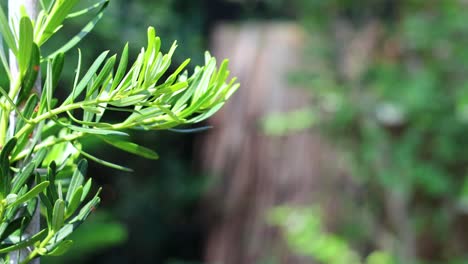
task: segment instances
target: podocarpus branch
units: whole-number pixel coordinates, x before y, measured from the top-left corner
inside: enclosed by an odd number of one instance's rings
[[[20,9],[24,8],[28,16],[33,20],[35,20],[38,14],[39,6],[38,0],[9,0],[8,6],[9,14],[9,21],[11,21],[13,27],[19,32],[19,25],[22,14]],[[19,87],[13,87],[19,85],[21,82],[21,74],[18,65],[17,58],[11,51],[9,55],[10,71],[10,92],[9,97],[13,99],[16,104],[18,96]],[[33,218],[29,224],[25,231],[25,237],[30,237],[39,232],[40,228],[40,218],[39,203],[37,203]],[[32,250],[29,246],[11,254],[11,263],[19,263],[23,261],[28,257]],[[5,137],[10,138],[14,135],[14,131],[16,122],[16,113],[13,111],[8,114],[6,110],[5,116],[8,116],[9,120],[9,124],[3,128],[8,130]],[[39,95],[41,91],[41,81],[39,75],[35,82],[33,90],[34,89]],[[39,258],[36,258],[29,263],[39,264],[40,262]]]
[[[215,59],[209,53],[205,53],[205,65],[196,67],[192,74],[185,69],[190,60],[186,60],[170,74],[171,59],[176,47],[175,42],[165,55],[161,50],[161,41],[153,27],[147,29],[148,43],[133,63],[129,63],[129,49],[127,44],[118,60],[116,55],[108,57],[108,51],[104,51],[89,67],[82,67],[80,50],[70,95],[62,103],[54,97],[62,71],[64,67],[64,58],[67,52],[83,39],[99,20],[108,4],[109,0],[100,0],[83,9],[71,12],[80,0],[53,0],[49,1],[23,0],[10,0],[10,20],[0,6],[0,33],[4,44],[10,52],[10,60],[5,59],[4,50],[0,48],[0,61],[6,70],[11,86],[8,92],[0,86],[0,263],[7,260],[13,263],[29,263],[44,255],[51,256],[60,255],[69,250],[73,242],[67,238],[82,223],[100,202],[100,189],[90,198],[92,179],[85,180],[87,161],[83,157],[112,168],[129,171],[130,169],[104,160],[84,151],[80,143],[82,137],[93,137],[118,149],[150,159],[158,159],[157,152],[132,142],[127,132],[132,129],[158,130],[173,128],[177,126],[197,123],[214,114],[239,87],[234,78],[229,80],[228,62],[223,60],[218,69]],[[61,29],[65,20],[88,14],[95,14],[78,34],[49,55],[41,54],[41,46]],[[128,114],[121,120],[105,122],[103,116],[113,112],[123,112]],[[44,226],[39,226],[37,215],[39,202],[45,218]],[[41,69],[41,61],[45,78],[42,83],[38,76]],[[41,11],[36,16],[35,8],[39,6]],[[60,171],[60,179],[55,177]],[[77,110],[83,114],[76,115]]]

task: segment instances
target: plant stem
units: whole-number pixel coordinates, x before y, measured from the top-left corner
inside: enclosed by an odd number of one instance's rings
[[[20,264],[25,264],[29,263],[35,258],[39,255],[39,250],[40,250],[46,247],[47,243],[52,239],[55,234],[55,232],[51,231],[50,230],[47,236],[40,244],[40,245],[33,250]]]
[[[67,142],[71,142],[85,135],[84,133],[80,132],[75,132],[77,133],[70,134],[48,141],[39,143],[39,144],[34,147],[33,152],[36,152],[41,149],[50,147],[60,143]],[[31,150],[26,149],[21,152],[15,157],[11,158],[13,162],[19,160],[20,160],[28,155],[28,154]]]
[[[10,127],[9,122],[10,117],[12,113],[12,108],[15,106],[11,106],[9,102],[4,98],[3,97],[1,101],[2,109],[0,116],[0,146],[3,147],[6,142],[9,138],[10,137],[7,132],[9,127]],[[11,85],[9,97],[11,98],[15,98],[21,86],[21,82],[19,76],[15,79],[17,80],[11,81],[15,84],[12,87]],[[12,91],[16,91],[16,93],[14,92]],[[13,97],[10,96],[13,95]]]
[[[40,115],[32,119],[15,134],[15,137],[19,138],[28,132],[38,124],[41,122],[51,118],[55,117],[60,114],[77,109],[81,108],[83,106],[92,105],[96,105],[100,103],[102,103],[98,101],[92,101],[88,103],[83,102],[79,102],[61,106],[57,108],[51,109],[51,110]]]

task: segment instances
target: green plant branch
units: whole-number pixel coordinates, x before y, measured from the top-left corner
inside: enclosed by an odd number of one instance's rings
[[[35,152],[39,151],[41,149],[48,148],[60,143],[67,142],[71,142],[80,138],[86,135],[85,133],[81,132],[75,132],[72,134],[70,134],[59,137],[56,137],[50,140],[45,141],[40,143],[35,146],[34,147],[32,151]],[[17,155],[10,160],[14,162],[22,159],[28,155],[31,151],[30,149],[26,149],[22,151]]]
[[[7,96],[3,95],[0,102],[2,108],[0,116],[0,148],[3,147],[7,138],[7,134],[9,121],[9,118],[11,114],[12,107],[11,102],[8,101]],[[14,99],[17,95],[21,87],[21,79],[17,78],[14,83],[15,83],[8,95],[9,99]]]
[[[45,249],[46,245],[50,242],[50,240],[54,237],[55,233],[53,230],[49,230],[48,234],[41,242],[38,246],[34,248],[34,250],[20,263],[22,264],[26,264],[28,263],[39,255],[41,255],[45,253],[47,253]]]
[[[27,123],[29,122],[29,119],[25,118],[21,111],[18,108],[15,102],[11,99],[6,91],[1,87],[0,88],[0,93],[3,95],[2,99],[4,98],[7,102],[8,100],[9,105],[18,115],[21,119]],[[2,109],[5,108],[5,104],[3,102],[1,107]]]
[[[31,245],[32,245],[41,239],[47,230],[48,229],[43,229],[43,230],[36,234],[32,237],[19,243],[8,247],[2,248],[0,250],[0,254],[3,254],[20,249],[25,248]]]
[[[148,45],[142,49],[133,64],[128,62],[128,45],[125,45],[117,65],[117,55],[108,57],[108,51],[101,53],[81,77],[81,54],[80,50],[73,86],[69,96],[59,104],[53,94],[58,85],[64,65],[64,54],[85,37],[102,17],[109,0],[97,0],[87,8],[72,12],[79,0],[52,0],[48,8],[42,0],[27,0],[34,4],[40,3],[42,9],[33,21],[23,9],[19,13],[18,29],[13,29],[0,6],[0,33],[17,64],[17,71],[10,72],[10,63],[1,49],[0,59],[7,72],[10,88],[8,92],[0,88],[0,197],[14,199],[11,205],[0,204],[1,236],[7,238],[30,223],[26,214],[29,206],[37,206],[31,202],[35,198],[46,209],[48,229],[30,231],[24,241],[2,242],[4,248],[0,248],[0,254],[9,254],[13,258],[18,250],[23,250],[22,263],[36,261],[40,256],[63,254],[71,244],[66,239],[91,212],[99,202],[99,190],[91,201],[82,206],[91,186],[90,179],[83,185],[86,172],[86,159],[76,163],[80,155],[103,165],[122,170],[131,170],[101,159],[86,152],[74,143],[87,136],[95,136],[118,149],[150,159],[158,159],[157,153],[124,137],[115,138],[111,135],[128,135],[123,132],[132,129],[156,130],[173,128],[179,125],[196,123],[214,114],[238,87],[234,79],[228,80],[227,61],[223,61],[218,69],[216,59],[205,53],[205,65],[197,66],[190,76],[185,68],[190,60],[186,60],[173,72],[168,72],[173,54],[177,46],[175,42],[165,55],[161,50],[161,41],[153,27],[147,28]],[[49,56],[41,57],[41,46],[61,28],[64,20],[89,13],[94,10],[99,10],[81,31]],[[55,181],[55,177],[62,167],[56,165],[57,161],[77,164],[69,181]],[[48,62],[42,72],[46,73],[42,91],[38,96],[30,94],[40,78],[36,75],[41,71],[41,62]],[[109,122],[101,122],[102,117],[113,112],[126,112],[125,118]],[[64,226],[64,222],[81,206],[78,214]],[[22,210],[15,212],[20,203]],[[63,201],[64,193],[68,198]],[[31,184],[35,180],[37,185]]]

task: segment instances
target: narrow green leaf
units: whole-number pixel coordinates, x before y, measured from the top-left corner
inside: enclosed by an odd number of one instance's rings
[[[180,108],[189,101],[190,98],[196,90],[202,76],[203,71],[199,69],[198,71],[196,70],[195,72],[189,80],[189,85],[188,89],[184,92],[174,105],[173,107],[173,111],[179,111]]]
[[[67,191],[66,199],[67,203],[70,203],[72,196],[81,185],[83,184],[85,177],[88,165],[87,159],[83,159],[78,162],[78,163],[77,167],[74,172],[70,182],[70,184]]]
[[[133,67],[133,74],[131,80],[131,86],[134,87],[138,87],[138,82],[140,74],[144,64],[144,57],[145,51],[143,48],[137,57],[137,58]]]
[[[24,118],[29,119],[33,116],[34,112],[35,107],[36,109],[37,104],[39,101],[39,99],[36,94],[31,94],[25,104],[23,110],[23,114]],[[17,121],[16,126],[15,133],[17,133],[26,123],[26,121],[21,118],[20,117]],[[15,152],[19,150],[17,147]]]
[[[115,55],[110,58],[107,61],[103,67],[99,74],[93,82],[91,88],[87,91],[86,98],[87,98],[93,94],[99,86],[103,85],[105,80],[108,79],[109,75],[112,75],[113,68],[116,60],[116,56]]]
[[[55,203],[56,200],[59,199],[59,195],[57,191],[55,183],[57,171],[57,166],[54,160],[49,164],[47,172],[47,179],[49,180],[50,184],[47,189],[47,190],[46,194],[51,203]]]
[[[20,197],[18,197],[16,201],[14,203],[10,204],[10,207],[14,207],[19,205],[36,197],[42,192],[46,189],[49,184],[48,180],[40,183],[35,186],[29,191]]]
[[[107,56],[108,52],[109,51],[105,51],[96,59],[85,75],[78,84],[74,87],[71,95],[65,100],[64,104],[67,104],[75,100],[83,91],[89,83]]]
[[[148,87],[155,86],[159,78],[157,77],[159,72],[163,71],[161,68],[162,57],[163,59],[162,53],[159,52],[156,57],[157,58],[150,57],[150,61],[147,62],[148,66],[144,75],[143,84],[144,85],[139,85],[139,87],[147,88]]]
[[[3,148],[0,154],[0,188],[0,198],[4,198],[9,192],[10,188],[10,163],[9,156],[13,150],[16,144],[17,140],[17,139],[13,137],[13,138],[9,140]]]
[[[18,59],[18,65],[21,75],[24,76],[29,68],[31,56],[33,48],[33,28],[31,20],[27,16],[20,18],[19,29],[19,52],[17,57]]]
[[[44,0],[39,0],[40,6],[41,4],[41,8],[42,10],[41,11],[47,10],[47,7],[45,3],[44,4]]]
[[[114,130],[95,128],[89,128],[72,125],[61,122],[60,124],[74,131],[81,132],[89,134],[102,135],[115,135],[128,136],[128,134],[124,132]]]
[[[138,123],[142,122],[146,119],[151,118],[155,116],[163,114],[162,110],[156,107],[149,107],[145,108],[140,110],[140,111],[132,113],[123,123],[123,124],[127,125],[131,123]]]
[[[165,130],[176,127],[177,126],[181,125],[181,123],[172,121],[166,121],[168,122],[160,123],[162,122],[157,122],[148,124],[146,130],[150,129],[157,130]]]
[[[30,162],[24,167],[22,169],[13,179],[11,193],[15,193],[16,194],[20,189],[23,186],[33,173],[34,169],[36,168],[36,164],[34,162]]]
[[[16,200],[18,196],[19,195],[11,193],[9,194],[8,194],[4,200],[6,205],[12,204],[15,200],[16,202]]]
[[[179,117],[173,112],[169,109],[165,107],[160,105],[156,105],[156,107],[158,107],[160,109],[167,115],[175,121],[181,123],[182,123],[185,121]]]
[[[46,12],[49,13],[45,10],[47,9],[43,7],[42,10],[40,10],[35,20],[34,25],[34,36],[37,36],[42,28],[44,21],[45,23],[46,17]],[[41,0],[40,0],[41,2],[43,1]]]
[[[153,95],[153,97],[158,97],[162,95],[165,95],[165,97],[161,97],[156,101],[163,102],[167,102],[171,101],[171,97],[173,97],[184,91],[188,87],[188,83],[184,81],[182,82],[177,82],[171,85],[167,84],[160,85],[162,86],[160,87],[156,87],[156,91]],[[173,109],[170,111],[174,111],[174,107]]]
[[[238,89],[239,85],[240,84],[236,83],[236,78],[234,78],[228,83],[230,84],[227,84],[223,81],[215,87],[213,88],[215,92],[216,93],[211,96],[211,98],[206,104],[201,107],[203,108],[210,108],[212,105],[224,102],[228,99],[233,92]]]
[[[71,220],[70,220],[69,224],[64,225],[54,236],[51,240],[57,243],[63,240],[68,237],[71,233],[79,227],[99,203],[100,202],[100,198],[98,196],[100,192],[100,190],[99,190],[95,197],[86,204],[80,211],[80,213]]]
[[[53,249],[48,252],[47,255],[50,256],[59,256],[64,254],[72,247],[73,243],[73,241],[71,240],[64,240],[54,245]]]
[[[133,154],[141,156],[148,159],[152,159],[155,160],[159,158],[158,154],[154,151],[145,147],[139,145],[132,142],[117,140],[113,137],[111,140],[101,137],[106,143],[120,149]]]
[[[36,210],[39,210],[38,203],[39,203],[39,199],[33,199],[28,202],[25,209],[26,209],[22,215],[23,215],[22,228],[21,233],[24,233],[26,228],[27,228]]]
[[[1,232],[0,241],[3,241],[10,235],[21,228],[21,224],[23,220],[23,218],[17,218],[12,221],[2,223],[2,226],[3,231]],[[4,226],[6,227],[3,228],[3,225]]]
[[[36,167],[40,167],[43,162],[45,158],[48,153],[48,150],[46,149],[39,149],[38,151],[34,152],[33,152],[33,148],[31,148],[31,152],[30,153],[25,160],[29,160],[29,159],[32,155],[32,153],[34,153],[34,155],[31,160],[32,163],[33,161],[36,165]]]
[[[61,74],[63,69],[64,63],[64,53],[58,53],[53,57],[52,62],[52,86],[54,90],[57,86],[60,79]]]
[[[9,67],[9,63],[7,57],[5,53],[4,45],[3,44],[3,40],[0,32],[0,60],[2,64],[4,70],[7,76],[5,76],[9,79],[11,79],[11,73]]]
[[[96,162],[97,163],[102,165],[108,167],[127,172],[132,172],[133,170],[129,168],[116,164],[103,160],[92,155],[88,153],[81,150],[78,151],[83,155],[83,156]]]
[[[75,213],[76,210],[79,206],[81,202],[81,198],[83,193],[83,186],[79,186],[75,191],[71,197],[66,209],[66,218],[68,218]]]
[[[13,137],[13,138],[10,139],[3,147],[0,154],[0,169],[2,174],[6,174],[6,171],[9,171],[9,156],[14,148],[17,142],[17,139]]]
[[[144,64],[147,66],[151,57],[154,53],[155,40],[156,36],[156,32],[154,28],[155,27],[149,27],[147,30],[147,38],[148,44],[145,56]]]
[[[91,188],[92,184],[92,178],[89,178],[83,188],[83,190],[82,194],[81,199],[80,201],[83,202],[86,198]]]
[[[5,99],[10,103],[10,105],[18,115],[23,121],[28,122],[25,117],[24,117],[22,113],[18,108],[17,104],[9,97],[7,92],[1,87],[0,88],[0,93],[4,98]]]
[[[155,66],[153,62],[152,63],[153,58],[157,55],[157,51],[155,51],[156,39],[156,32],[154,28],[153,27],[149,27],[147,31],[147,39],[148,43],[143,62],[143,66],[139,75],[138,82],[138,87],[142,86],[143,81],[148,81],[148,73],[151,72],[151,67]]]
[[[52,65],[52,61],[50,59],[47,63],[47,67],[46,78],[44,86],[44,90],[45,96],[46,101],[47,111],[51,111],[52,102],[53,92],[53,79],[52,75],[53,75]]]
[[[186,59],[172,74],[168,77],[165,83],[168,84],[173,84],[174,82],[185,67],[190,63],[190,59]]]
[[[1,248],[0,249],[0,254],[3,254],[20,249],[28,247],[45,238],[47,234],[47,229],[44,229],[30,238],[23,241],[21,241],[13,245]]]
[[[188,123],[198,123],[210,117],[216,113],[224,104],[225,103],[219,103],[219,104],[214,106],[207,111],[202,113],[202,114],[197,116],[193,118],[188,120]]]
[[[103,4],[103,5],[97,15],[89,22],[85,25],[79,33],[72,38],[65,44],[60,47],[62,48],[60,48],[47,57],[52,57],[59,53],[65,53],[77,45],[83,38],[87,36],[87,34],[91,32],[95,26],[103,16],[105,8],[106,8],[108,4],[108,0]]]
[[[240,86],[240,83],[237,83],[237,78],[234,77],[229,85],[229,89],[225,92],[223,100],[224,98],[225,102],[227,100],[235,93]]]
[[[145,94],[139,94],[128,96],[123,97],[119,99],[114,100],[109,102],[109,106],[110,105],[118,107],[122,107],[131,106],[135,105],[144,101],[152,95],[147,93]]]
[[[59,229],[63,227],[65,219],[65,202],[61,199],[59,199],[55,202],[52,215],[51,228],[54,232],[58,231]]]
[[[216,92],[217,91],[223,90],[220,88],[225,84],[226,80],[228,77],[230,72],[229,72],[228,68],[229,64],[229,60],[225,59],[226,60],[223,60],[220,66],[217,74],[215,78],[214,77],[215,81],[216,79],[217,85],[215,88]]]
[[[209,101],[212,97],[212,95],[208,93],[204,93],[206,94],[202,94],[200,98],[192,103],[189,107],[185,109],[180,113],[179,112],[179,116],[184,118],[190,116],[199,111],[200,111],[202,106]]]
[[[171,64],[171,59],[174,52],[177,47],[177,42],[175,41],[172,46],[168,53],[163,56],[162,59],[161,64],[158,68],[156,74],[155,72],[153,77],[152,75],[151,82],[152,82],[156,83],[166,72],[169,68]]]
[[[128,62],[128,43],[127,43],[124,48],[120,59],[119,65],[115,74],[115,75],[110,91],[111,92],[117,87],[124,76],[125,74]]]
[[[81,108],[85,111],[83,115],[83,120],[80,120],[74,117],[71,113],[67,111],[66,113],[72,121],[84,126],[83,128],[89,128],[86,126],[95,127],[92,129],[100,129],[100,130],[109,128],[112,129],[113,125],[109,123],[103,122],[97,122],[91,121],[95,114],[94,112],[98,110],[98,109],[99,108],[95,107],[82,106]],[[65,127],[70,127],[66,123]]]
[[[79,79],[81,69],[81,65],[82,59],[81,51],[82,50],[78,49],[78,59],[77,66],[75,70],[75,76],[73,85],[72,98],[74,98],[75,87],[77,87]],[[71,100],[69,101],[74,101],[72,100]]]
[[[79,213],[72,219],[71,218],[70,223],[73,223],[79,221],[85,220],[88,216],[95,208],[99,203],[100,201],[99,195],[102,189],[100,188],[92,199],[85,205],[81,208]]]
[[[7,45],[12,51],[16,56],[18,54],[18,50],[16,44],[15,38],[13,33],[9,25],[8,20],[2,7],[0,5],[0,34],[5,41]]]
[[[204,95],[207,90],[208,89],[210,80],[216,67],[216,59],[212,58],[208,60],[208,62],[204,68],[202,77],[197,85],[197,89],[195,91],[192,99],[192,103],[198,101],[198,99]]]
[[[100,114],[102,113],[104,109],[102,108],[91,106],[81,106],[81,108],[87,112],[89,112],[95,114]]]
[[[50,200],[44,193],[40,193],[39,196],[40,200],[42,204],[46,210],[46,213],[47,219],[52,219],[53,205],[53,201]],[[50,225],[50,223],[48,224]],[[48,227],[50,228],[50,226]]]
[[[93,10],[98,8],[104,4],[106,4],[110,1],[108,0],[102,0],[88,7],[78,11],[68,14],[66,18],[67,19],[73,18],[84,15],[88,13]]]
[[[40,51],[38,46],[34,43],[32,45],[32,49],[31,56],[28,68],[23,78],[22,79],[22,88],[21,88],[18,100],[20,103],[22,102],[31,95],[32,88],[34,87],[38,74],[40,70]]]
[[[48,15],[46,20],[42,26],[40,32],[36,36],[35,42],[40,46],[45,42],[59,29],[60,29],[65,18],[70,12],[70,11],[80,0],[61,0],[59,1],[54,1],[54,4],[51,9]]]

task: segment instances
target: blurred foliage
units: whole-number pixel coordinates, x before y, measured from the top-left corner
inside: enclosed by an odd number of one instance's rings
[[[379,239],[369,231],[370,226],[380,226],[394,235],[397,242],[403,239],[392,222],[388,194],[396,195],[404,202],[406,218],[415,235],[418,263],[466,263],[468,246],[466,235],[468,180],[468,66],[468,25],[466,21],[467,2],[457,0],[439,1],[400,1],[372,0],[359,2],[342,0],[313,0],[309,1],[298,1],[300,16],[313,36],[305,56],[312,64],[302,72],[294,74],[294,81],[310,87],[314,96],[313,115],[321,118],[314,124],[337,144],[347,157],[353,178],[359,186],[360,200],[344,202],[351,214],[343,220],[344,226],[351,224],[352,233],[343,230],[343,238],[353,245],[369,245],[374,249]],[[342,71],[343,44],[336,40],[337,25],[343,22],[358,30],[371,23],[378,23],[380,32],[378,43],[370,62],[365,62],[363,74],[354,79],[347,78]],[[371,218],[369,222],[359,222],[358,212],[362,212]],[[400,263],[409,262],[400,256]]]
[[[318,118],[314,112],[309,109],[301,109],[297,110],[284,113],[271,113],[266,116],[261,122],[263,131],[268,135],[277,136],[285,135],[289,134],[309,128],[314,125]]]
[[[315,207],[305,208],[281,207],[276,207],[269,212],[268,221],[273,225],[282,227],[287,242],[292,249],[300,255],[307,256],[321,263],[334,264],[357,264],[361,263],[370,264],[391,264],[395,263],[391,256],[384,252],[379,251],[371,252],[364,261],[361,261],[359,254],[350,248],[345,239],[334,234],[328,233],[324,230],[324,226],[322,222],[322,217],[319,209]]]

